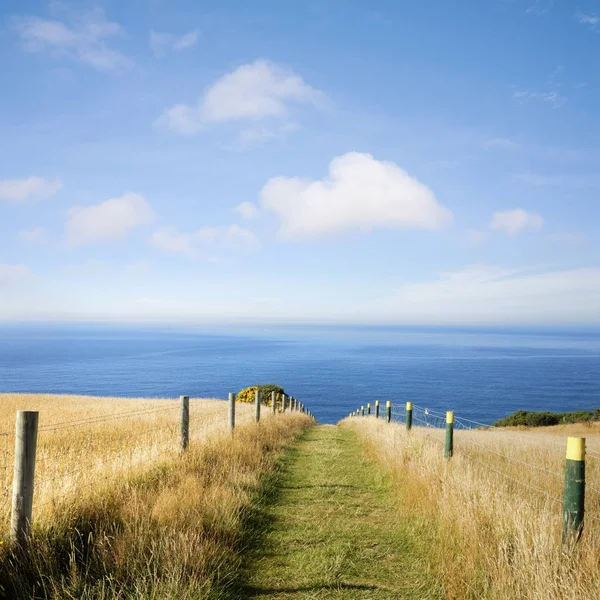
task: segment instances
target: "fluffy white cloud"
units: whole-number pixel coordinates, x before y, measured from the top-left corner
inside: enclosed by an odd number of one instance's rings
[[[86,13],[78,13],[56,3],[54,7],[64,14],[65,20],[44,19],[37,17],[21,17],[14,20],[15,27],[24,42],[26,49],[33,52],[49,52],[51,56],[79,61],[101,71],[116,71],[130,68],[134,64],[128,57],[109,47],[106,42],[110,38],[123,35],[123,30],[117,23],[106,20],[103,11],[98,8]]]
[[[196,30],[191,31],[180,36],[171,33],[157,32],[151,30],[149,36],[150,45],[156,56],[163,56],[167,51],[171,50],[178,51],[191,48],[196,45],[200,33]]]
[[[151,224],[154,219],[154,214],[150,206],[141,195],[134,193],[126,193],[120,197],[107,200],[97,205],[86,207],[75,207],[69,210],[69,218],[66,224],[66,240],[68,244],[73,246],[91,244],[120,239],[126,236],[128,232],[135,228]]]
[[[580,11],[578,11],[575,15],[579,22],[579,23],[589,25],[593,27],[597,26],[600,22],[600,17],[594,15],[586,14]]]
[[[32,244],[37,244],[45,242],[48,238],[48,234],[47,230],[41,227],[37,226],[29,230],[20,230],[17,235],[19,240],[25,243]]]
[[[0,264],[0,288],[7,288],[22,284],[22,283],[26,282],[32,278],[32,274],[29,268],[24,265],[12,265]]]
[[[253,202],[245,201],[236,206],[234,210],[238,213],[245,219],[249,220],[259,217],[260,212],[257,206]]]
[[[52,196],[62,188],[62,182],[58,179],[52,181],[39,177],[34,176],[24,179],[0,180],[0,200],[16,203],[23,203],[47,198]]]
[[[193,258],[206,258],[209,251],[219,250],[234,251],[248,251],[256,249],[260,244],[253,233],[246,229],[234,224],[234,225],[215,227],[205,227],[191,233],[180,232],[173,227],[160,229],[153,233],[150,239],[152,245],[168,253],[181,254]]]
[[[360,231],[367,232],[375,228],[439,229],[452,219],[452,213],[438,202],[429,188],[410,176],[394,163],[375,160],[371,155],[353,152],[334,158],[330,164],[328,177],[322,180],[312,181],[299,178],[278,177],[270,179],[261,191],[261,203],[263,208],[276,214],[281,220],[280,236],[286,238],[305,238],[328,235],[346,231]]]
[[[586,268],[563,271],[535,273],[482,265],[472,265],[460,270],[443,274],[435,281],[405,285],[389,296],[381,299],[368,309],[371,315],[376,314],[385,320],[409,323],[438,324],[515,324],[600,322],[600,268]]]
[[[504,231],[509,235],[514,236],[526,229],[535,230],[540,230],[544,224],[544,220],[542,216],[534,212],[529,212],[522,209],[508,210],[510,211],[494,212],[490,227],[491,229]]]
[[[252,63],[240,66],[232,72],[225,75],[212,84],[195,105],[178,104],[166,110],[156,124],[183,135],[194,135],[210,124],[244,120],[257,121],[269,118],[282,119],[287,118],[290,102],[303,103],[318,106],[324,101],[324,94],[305,83],[301,77],[293,72],[266,60],[258,60]]]

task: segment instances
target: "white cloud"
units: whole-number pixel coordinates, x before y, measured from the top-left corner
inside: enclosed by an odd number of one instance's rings
[[[566,102],[567,98],[554,90],[542,92],[527,90],[517,90],[513,92],[513,98],[521,101],[528,100],[537,100],[549,103],[555,108],[561,108]]]
[[[69,210],[69,218],[66,224],[66,240],[69,245],[74,246],[88,244],[92,244],[120,239],[124,237],[133,229],[151,224],[154,219],[154,214],[150,206],[141,195],[134,193],[126,193],[120,197],[107,200],[95,206],[83,207],[75,207]]]
[[[328,178],[315,181],[298,178],[278,177],[270,179],[261,191],[261,202],[263,208],[276,214],[281,220],[280,236],[286,238],[307,238],[327,235],[347,231],[370,231],[375,228],[439,229],[452,219],[452,213],[438,202],[429,188],[410,176],[394,163],[375,160],[371,155],[354,152],[335,157],[330,164]]]
[[[223,76],[211,85],[195,105],[178,104],[165,111],[155,124],[182,135],[193,135],[204,129],[207,125],[238,121],[260,121],[266,119],[287,120],[291,103],[308,104],[319,107],[325,100],[324,94],[305,83],[301,77],[292,71],[265,60],[257,60],[252,63],[243,65]]]
[[[600,17],[593,15],[586,14],[580,11],[578,11],[575,15],[579,22],[579,23],[589,25],[592,27],[594,27],[600,23]]]
[[[181,254],[190,258],[208,258],[208,253],[212,251],[250,251],[258,248],[259,244],[258,240],[254,234],[247,229],[234,225],[215,227],[205,227],[191,233],[180,232],[173,227],[160,229],[154,232],[149,240],[152,245],[168,253]]]
[[[0,288],[7,288],[20,285],[28,281],[32,278],[32,274],[29,268],[24,265],[14,265],[0,264]]]
[[[526,229],[535,230],[540,230],[544,224],[544,220],[542,216],[534,212],[529,212],[522,209],[514,209],[514,210],[495,212],[490,225],[491,229],[504,231],[509,235],[514,236]]]
[[[48,53],[55,58],[66,58],[79,61],[101,71],[121,71],[129,68],[134,64],[129,58],[108,46],[107,39],[123,36],[124,32],[120,25],[114,22],[107,21],[102,10],[98,8],[85,13],[75,12],[62,5],[56,4],[64,15],[65,20],[47,19],[31,16],[15,18],[14,25],[28,51]]]
[[[442,274],[434,281],[406,285],[369,308],[389,321],[396,319],[400,322],[430,324],[438,323],[449,324],[497,324],[578,323],[591,322],[600,323],[600,268],[586,268],[563,271],[532,273],[483,265],[473,265],[461,270]]]
[[[41,227],[37,226],[29,230],[20,230],[17,235],[19,240],[25,243],[32,244],[37,244],[44,243],[48,238],[48,234],[47,230]]]
[[[178,51],[191,48],[196,45],[199,35],[198,31],[194,30],[179,36],[171,33],[158,32],[151,30],[149,34],[149,42],[153,51],[156,56],[162,56],[168,51]]]
[[[521,148],[520,144],[509,138],[493,138],[488,140],[484,143],[484,147],[489,149],[491,148],[496,149],[517,150]]]
[[[0,180],[0,199],[8,202],[19,203],[44,199],[52,196],[62,188],[62,182],[58,179],[52,181],[39,177],[34,176],[24,179]]]
[[[254,219],[258,217],[260,212],[258,208],[253,202],[245,201],[236,206],[234,210],[238,213],[245,219],[249,220]]]

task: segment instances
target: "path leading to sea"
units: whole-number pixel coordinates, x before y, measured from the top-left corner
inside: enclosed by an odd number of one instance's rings
[[[271,523],[259,546],[252,551],[248,566],[248,582],[244,598],[361,599],[406,598],[423,600],[442,598],[439,587],[414,550],[414,534],[407,533],[407,524],[394,509],[392,490],[382,470],[369,459],[356,435],[350,430],[332,426],[316,426],[306,431],[284,460],[279,496],[268,509],[267,521]]]

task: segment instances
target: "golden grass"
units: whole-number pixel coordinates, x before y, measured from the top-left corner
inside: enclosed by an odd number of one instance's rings
[[[569,425],[533,430],[493,430],[455,431],[454,457],[448,462],[443,457],[443,431],[415,426],[409,434],[402,425],[369,418],[353,418],[342,421],[342,426],[352,428],[363,439],[372,455],[377,457],[396,478],[399,514],[428,523],[436,542],[428,548],[431,563],[443,580],[447,597],[458,600],[474,598],[551,600],[568,599],[587,600],[600,597],[600,497],[594,489],[600,486],[600,426]],[[585,435],[588,441],[586,511],[586,523],[582,538],[573,551],[564,554],[561,543],[563,476],[567,435]]]
[[[312,420],[300,414],[276,415],[266,411],[259,425],[253,424],[254,406],[237,405],[237,428],[233,436],[227,431],[227,407],[224,401],[190,400],[191,448],[182,456],[179,451],[178,402],[171,400],[137,400],[49,396],[2,395],[0,401],[5,425],[12,425],[15,409],[40,409],[39,461],[33,523],[34,536],[27,556],[0,545],[0,598],[61,598],[101,599],[220,598],[235,588],[240,574],[241,555],[250,517],[256,511],[265,488],[265,476],[275,468],[277,454]],[[93,418],[111,416],[118,411],[120,418],[93,422]],[[58,423],[76,422],[62,428]]]
[[[15,415],[17,410],[36,410],[40,411],[35,483],[34,519],[47,519],[70,494],[85,494],[101,481],[113,481],[133,469],[138,469],[177,454],[179,450],[180,425],[179,420],[180,400],[88,397],[84,396],[17,394],[0,394],[0,539],[6,536],[10,509],[14,454],[14,435]],[[191,444],[227,430],[227,402],[213,399],[190,399],[190,440]],[[236,408],[237,424],[249,423],[254,417],[254,406],[237,404]]]

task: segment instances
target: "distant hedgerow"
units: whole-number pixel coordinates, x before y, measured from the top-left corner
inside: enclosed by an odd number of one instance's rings
[[[512,414],[497,421],[494,425],[500,427],[519,426],[536,427],[549,426],[561,424],[569,424],[594,421],[600,421],[600,407],[592,411],[585,410],[561,413],[552,413],[547,411],[539,412],[534,411],[518,410]]]

